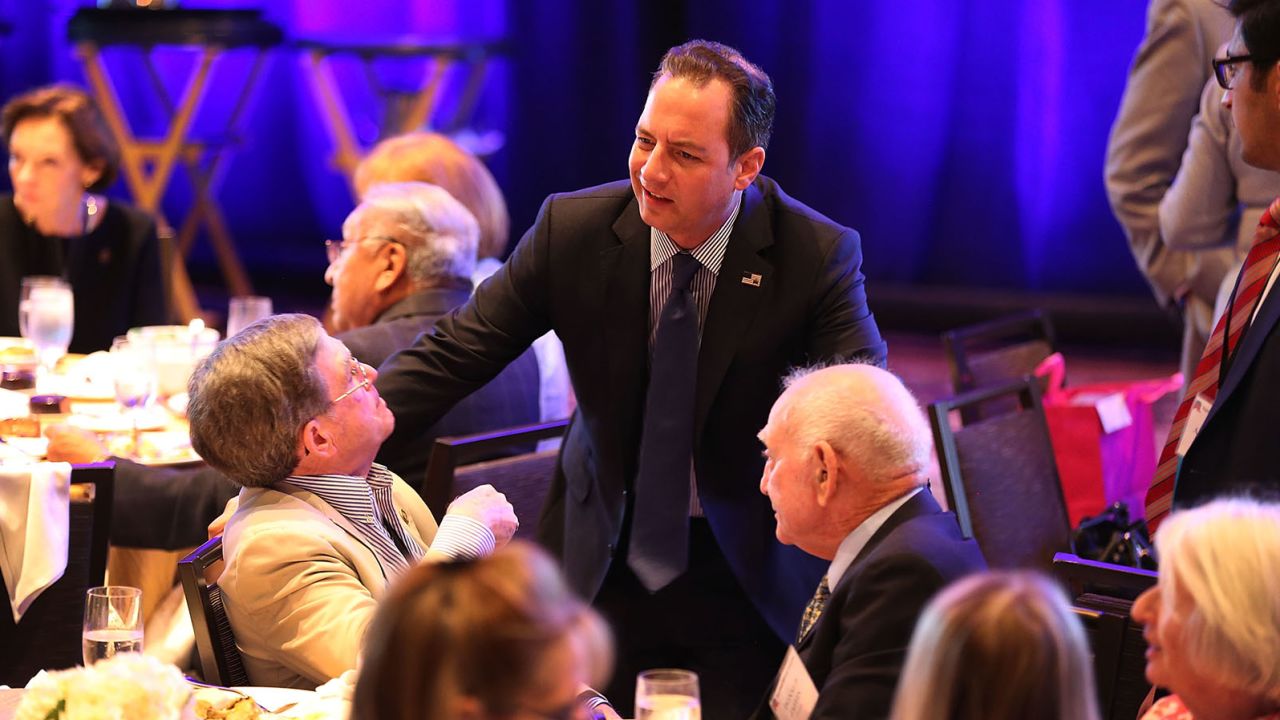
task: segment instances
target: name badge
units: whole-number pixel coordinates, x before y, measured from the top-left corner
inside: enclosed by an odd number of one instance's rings
[[[769,700],[769,706],[777,720],[809,720],[818,700],[818,691],[794,646],[789,646],[775,684],[774,690]]]
[[[1200,431],[1207,416],[1212,406],[1212,401],[1202,394],[1198,394],[1193,400],[1189,410],[1176,452],[1177,456],[1183,457]]]

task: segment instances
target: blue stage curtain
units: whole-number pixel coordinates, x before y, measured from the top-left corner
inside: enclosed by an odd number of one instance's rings
[[[873,282],[966,285],[1024,290],[1143,294],[1145,289],[1105,200],[1102,170],[1106,139],[1143,26],[1143,0],[919,0],[915,3],[771,0],[605,0],[456,0],[449,2],[353,3],[342,0],[277,0],[262,7],[289,34],[312,32],[413,32],[508,38],[510,52],[481,105],[481,121],[505,135],[506,145],[488,160],[509,197],[515,238],[529,225],[545,195],[623,178],[635,121],[643,105],[650,74],[666,47],[696,36],[734,45],[772,74],[779,101],[777,122],[765,169],[793,195],[863,233],[867,273]],[[233,160],[219,197],[254,274],[275,278],[282,272],[318,286],[323,264],[319,241],[336,235],[352,203],[344,181],[328,164],[329,141],[294,50],[277,50],[252,109],[252,130]],[[0,13],[17,31],[0,42],[0,90],[5,96],[57,79],[82,81],[65,36],[65,22],[79,2],[0,0]],[[179,181],[165,202],[170,217],[181,216],[189,199]],[[121,90],[145,112],[144,84]],[[191,0],[186,7],[234,7],[240,2]],[[367,137],[377,129],[368,118],[357,129]],[[211,263],[207,250],[195,262]]]

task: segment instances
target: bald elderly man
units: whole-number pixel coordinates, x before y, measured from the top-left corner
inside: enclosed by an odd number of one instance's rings
[[[925,418],[913,396],[895,375],[872,365],[850,364],[793,373],[758,436],[765,447],[766,465],[760,485],[775,511],[777,539],[831,563],[804,615],[794,646],[819,695],[811,718],[887,717],[915,621],[928,600],[952,580],[987,566],[975,542],[962,538],[955,516],[942,511],[928,490],[932,440]],[[757,718],[774,718],[776,684],[756,713]]]

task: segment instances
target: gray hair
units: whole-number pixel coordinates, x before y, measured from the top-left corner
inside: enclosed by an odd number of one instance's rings
[[[1170,609],[1180,588],[1191,598],[1194,609],[1184,623],[1190,665],[1203,677],[1214,679],[1225,687],[1273,702],[1280,702],[1280,572],[1280,505],[1242,498],[1216,500],[1197,508],[1172,513],[1161,525],[1155,538],[1160,560],[1160,600]]]
[[[822,390],[806,389],[803,402],[790,402],[784,411],[788,427],[796,440],[805,448],[824,440],[845,457],[856,458],[860,466],[874,480],[886,482],[904,475],[926,473],[932,460],[933,444],[931,432],[915,397],[896,376],[870,363],[855,362],[846,364],[820,365],[795,369],[782,380],[786,389],[798,388],[811,376],[822,370],[853,369],[881,378],[877,386],[884,403],[855,403],[836,388],[829,386]]]
[[[468,286],[475,266],[479,239],[479,228],[474,216],[458,201],[439,186],[421,182],[375,184],[365,194],[360,205],[348,216],[343,225],[344,238],[350,238],[357,223],[367,216],[372,217],[394,229],[393,235],[405,248],[407,256],[407,276],[415,285],[430,286],[451,282],[466,282]]]
[[[190,399],[188,410],[192,446],[207,463],[244,487],[267,487],[289,476],[298,464],[300,435],[306,424],[329,407],[328,389],[316,363],[316,353],[323,331],[317,319],[303,314],[283,314],[261,320],[220,343],[195,370],[188,384]]]

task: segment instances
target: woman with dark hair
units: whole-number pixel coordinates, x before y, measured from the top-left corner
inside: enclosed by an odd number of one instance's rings
[[[15,194],[0,197],[0,335],[18,335],[17,310],[22,276],[48,275],[64,277],[73,289],[75,320],[70,352],[88,352],[109,348],[113,338],[136,326],[162,324],[169,320],[163,260],[153,219],[132,207],[99,194],[116,179],[120,153],[96,106],[84,91],[65,84],[36,89],[11,99],[0,112],[0,127],[9,152],[9,175]]]
[[[604,680],[611,662],[613,644],[601,618],[567,588],[554,563],[544,552],[529,544],[514,542],[483,560],[416,565],[403,575],[384,598],[368,632],[351,714],[352,720],[480,720],[499,717],[505,720],[585,720],[595,716],[591,706],[597,696],[585,684]]]

